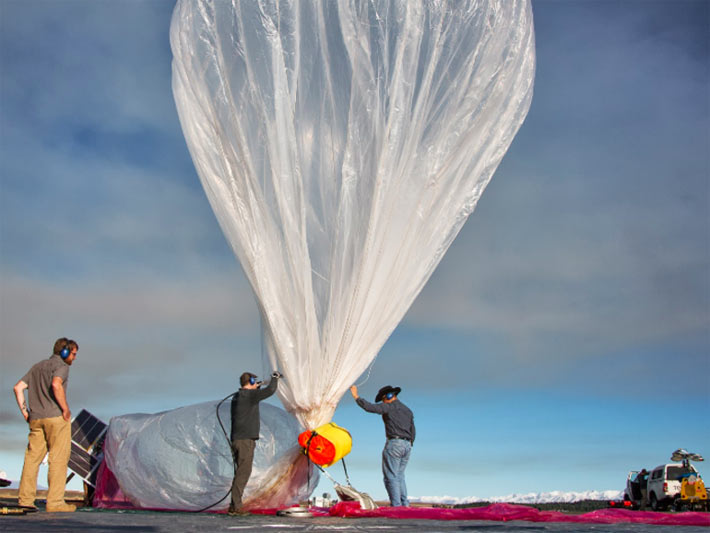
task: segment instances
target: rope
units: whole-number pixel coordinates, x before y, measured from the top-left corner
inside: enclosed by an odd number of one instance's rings
[[[349,477],[345,461],[344,462],[344,458],[345,457],[341,458],[341,462],[342,462],[345,474],[346,479],[348,486],[352,487]]]
[[[370,374],[376,360],[377,356],[374,357],[372,361],[368,368],[368,370],[366,378],[361,382],[355,385],[358,387],[362,386],[365,383],[369,380]]]
[[[310,464],[316,464],[311,461],[310,456],[310,448],[311,442],[317,432],[312,431],[307,442],[304,452],[306,456],[308,461],[307,470],[307,488],[310,488],[310,470],[311,472]]]

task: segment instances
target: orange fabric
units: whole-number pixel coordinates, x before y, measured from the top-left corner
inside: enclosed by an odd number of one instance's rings
[[[304,450],[312,462],[318,465],[328,465],[332,463],[336,454],[336,447],[327,439],[321,435],[317,434],[311,439],[311,435],[315,432],[311,431],[305,431],[299,435],[298,440],[299,444]]]

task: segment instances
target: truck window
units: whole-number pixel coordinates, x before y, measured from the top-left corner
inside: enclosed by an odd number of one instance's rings
[[[682,466],[669,466],[667,470],[667,480],[679,480],[683,477],[693,472],[694,471],[690,468]]]

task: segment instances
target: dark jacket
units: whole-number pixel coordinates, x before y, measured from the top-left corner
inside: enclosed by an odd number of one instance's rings
[[[231,440],[248,439],[259,440],[260,422],[259,402],[274,394],[277,388],[278,382],[278,378],[272,378],[268,386],[262,389],[250,389],[240,388],[233,398],[231,404]]]
[[[412,411],[398,399],[390,403],[380,403],[374,404],[360,397],[355,402],[366,411],[382,415],[387,439],[399,438],[409,440],[413,445],[416,435],[416,431],[414,423]]]

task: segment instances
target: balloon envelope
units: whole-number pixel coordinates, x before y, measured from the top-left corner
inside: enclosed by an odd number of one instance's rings
[[[369,365],[423,287],[479,199],[525,117],[531,102],[535,63],[532,15],[529,0],[436,1],[432,0],[240,1],[178,0],[171,27],[174,96],[188,147],[212,208],[257,297],[270,366],[286,375],[278,390],[285,407],[309,430],[329,421],[342,394]]]
[[[125,498],[138,508],[187,510],[197,511],[209,506],[213,510],[226,510],[231,500],[228,496],[234,474],[234,466],[229,442],[219,425],[216,409],[220,402],[215,401],[188,406],[155,414],[132,414],[111,418],[104,446],[104,459]],[[244,493],[244,505],[248,508],[264,508],[289,506],[307,498],[318,482],[318,474],[308,462],[297,443],[299,425],[293,416],[281,409],[265,403],[260,406],[261,418],[260,437],[256,442],[253,469]],[[230,434],[230,401],[220,404],[219,414],[227,434]],[[98,506],[113,507],[110,498],[101,499],[104,487],[99,486],[96,491],[100,501],[93,502]]]

